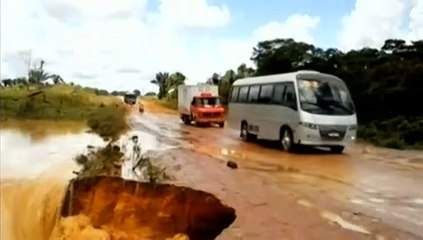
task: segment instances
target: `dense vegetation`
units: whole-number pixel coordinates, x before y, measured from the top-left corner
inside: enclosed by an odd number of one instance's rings
[[[356,106],[359,123],[359,137],[379,145],[395,148],[423,148],[423,101],[419,98],[419,94],[423,94],[423,40],[413,42],[409,44],[402,40],[392,39],[386,40],[384,45],[379,49],[366,48],[344,52],[334,48],[324,49],[302,42],[297,42],[292,39],[276,39],[260,42],[254,47],[251,59],[255,65],[255,69],[249,67],[245,64],[241,64],[235,71],[231,69],[222,74],[214,73],[206,82],[218,85],[220,94],[226,104],[230,89],[235,80],[250,76],[256,76],[290,72],[305,69],[318,71],[336,75],[343,79],[349,87]],[[162,89],[166,89],[165,84]]]

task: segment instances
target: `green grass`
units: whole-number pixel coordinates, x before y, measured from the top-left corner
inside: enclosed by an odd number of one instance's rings
[[[67,85],[56,85],[40,89],[33,87],[29,88],[31,89],[15,87],[0,89],[0,105],[1,109],[0,116],[1,120],[11,119],[26,120],[30,119],[51,120],[59,120],[86,121],[91,129],[102,137],[114,140],[123,132],[128,128],[126,120],[126,106],[118,98],[111,96],[97,96],[94,91]]]
[[[78,120],[85,120],[93,112],[101,107],[108,106],[115,104],[119,104],[119,99],[111,97],[98,96],[93,92],[76,87],[65,85],[57,85],[59,86],[48,87],[38,90],[34,88],[29,89],[16,87],[0,89],[0,105],[2,110],[0,114],[2,119],[10,117],[12,118],[35,119],[55,119]],[[39,93],[37,95],[33,96],[30,95],[35,93]]]

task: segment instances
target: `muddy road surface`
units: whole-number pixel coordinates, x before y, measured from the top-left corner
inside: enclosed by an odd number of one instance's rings
[[[132,116],[131,123],[133,128],[154,135],[157,141],[174,147],[159,156],[165,163],[175,183],[210,192],[237,210],[237,218],[230,228],[225,231],[218,239],[423,239],[423,152],[415,151],[400,151],[384,149],[358,144],[347,149],[343,155],[337,155],[316,149],[303,149],[300,153],[290,154],[279,150],[276,144],[267,142],[245,143],[240,140],[238,131],[227,128],[220,129],[216,127],[202,128],[184,125],[177,115],[151,103],[145,102],[146,113]],[[230,169],[225,165],[228,160],[236,161],[239,169]]]
[[[423,239],[423,153],[416,151],[395,151],[358,144],[347,149],[344,155],[336,155],[313,149],[306,149],[296,154],[289,154],[282,151],[272,142],[245,143],[240,140],[238,131],[227,128],[199,128],[184,125],[175,112],[145,101],[145,113],[139,113],[136,105],[130,119],[131,131],[128,136],[137,135],[143,151],[155,164],[165,168],[169,183],[193,188],[213,194],[236,211],[236,220],[216,239],[229,240],[244,239],[248,240],[275,239]],[[11,240],[18,239],[48,239],[65,192],[65,186],[78,168],[72,158],[78,154],[88,151],[87,146],[102,146],[106,144],[102,139],[72,124],[59,125],[45,122],[46,129],[39,123],[26,126],[10,126],[0,131],[1,165],[1,239]],[[61,222],[72,230],[77,230],[90,223],[84,218]],[[130,180],[137,180],[129,162],[124,162],[121,177]],[[238,168],[232,169],[225,166],[228,160],[236,161]],[[109,239],[98,233],[99,237],[89,239]],[[11,239],[10,235],[19,236]],[[56,239],[73,239],[60,237]]]

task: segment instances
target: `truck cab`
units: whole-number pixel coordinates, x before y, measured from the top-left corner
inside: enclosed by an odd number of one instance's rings
[[[136,95],[131,93],[128,93],[124,95],[124,102],[127,104],[132,105],[136,104],[137,100],[137,96]]]
[[[217,123],[220,127],[224,127],[224,109],[221,104],[220,97],[216,96],[212,96],[212,94],[208,93],[201,93],[200,96],[193,97],[190,108],[191,112],[191,117],[196,123],[196,125],[211,123]]]

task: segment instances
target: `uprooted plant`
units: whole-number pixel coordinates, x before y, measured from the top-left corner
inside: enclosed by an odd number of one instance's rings
[[[141,174],[141,178],[151,183],[158,183],[168,178],[165,172],[165,168],[161,168],[157,166],[152,164],[151,158],[142,153],[141,147],[138,141],[138,136],[132,136],[131,139],[133,146],[131,159],[132,165],[132,171],[138,176],[137,170],[140,170]]]

